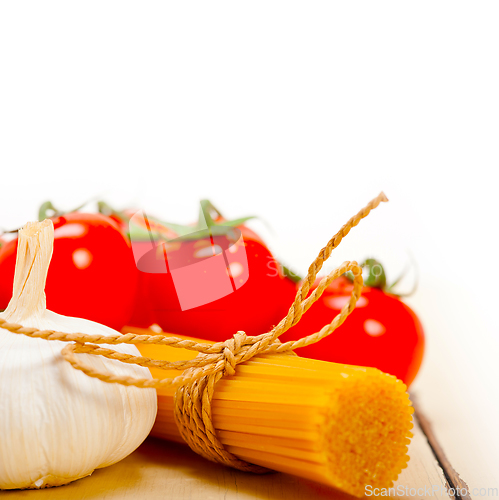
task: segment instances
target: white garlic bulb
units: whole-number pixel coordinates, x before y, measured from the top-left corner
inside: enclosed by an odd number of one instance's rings
[[[147,436],[154,422],[157,409],[156,391],[102,382],[72,368],[61,356],[64,342],[32,338],[0,328],[0,489],[35,488],[62,485],[91,474],[95,469],[108,466],[121,460],[137,448]],[[28,223],[19,233],[13,296],[5,312],[0,315],[5,321],[43,330],[47,329],[71,333],[117,335],[116,331],[91,321],[59,315],[46,309],[44,287],[53,247],[53,225],[49,219],[39,223]],[[148,369],[88,354],[79,354],[86,364],[102,371],[142,378],[151,376]],[[113,350],[139,356],[137,348],[132,345],[112,345]],[[67,294],[71,293],[72,283],[67,283]]]

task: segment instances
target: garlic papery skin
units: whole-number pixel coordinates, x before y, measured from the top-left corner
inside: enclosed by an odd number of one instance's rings
[[[0,489],[37,488],[61,485],[89,475],[96,469],[110,465],[124,458],[137,448],[148,435],[155,419],[157,408],[156,391],[102,382],[74,369],[62,358],[61,351],[68,343],[27,337],[0,328]],[[49,219],[39,223],[28,223],[19,232],[16,268],[12,298],[5,312],[0,315],[6,321],[44,330],[53,330],[68,333],[119,335],[115,330],[87,320],[62,316],[46,309],[44,287],[53,247],[53,225]],[[141,378],[151,378],[149,369],[88,354],[78,354],[85,363],[101,371]],[[140,355],[134,345],[114,345],[109,347],[119,352]],[[71,293],[72,283],[67,283],[67,294]]]

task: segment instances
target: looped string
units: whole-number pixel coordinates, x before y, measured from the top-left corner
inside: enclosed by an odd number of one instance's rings
[[[175,418],[182,437],[194,451],[206,458],[241,470],[263,473],[266,469],[243,461],[225,450],[217,437],[211,418],[211,402],[217,382],[224,376],[234,376],[237,364],[250,360],[257,355],[273,353],[291,354],[294,349],[316,343],[339,327],[355,307],[363,285],[362,270],[356,261],[344,263],[321,280],[318,285],[309,296],[309,291],[324,263],[350,230],[382,202],[389,200],[382,192],[347,222],[322,250],[310,266],[306,277],[303,281],[287,314],[271,331],[258,336],[248,336],[240,331],[224,342],[209,344],[163,335],[139,335],[130,333],[121,335],[88,335],[80,333],[71,334],[49,330],[41,330],[8,323],[0,317],[0,327],[15,333],[48,340],[57,340],[70,343],[62,349],[62,355],[73,367],[89,376],[107,382],[143,388],[162,388],[168,386],[178,387],[175,394]],[[322,294],[332,281],[349,271],[354,275],[353,289],[349,301],[331,323],[323,327],[320,331],[295,341],[281,343],[278,337],[298,322],[302,316]],[[97,355],[125,363],[138,365],[144,367],[183,371],[180,375],[173,378],[159,379],[128,377],[100,371],[86,364],[75,355],[79,353]],[[155,344],[197,351],[198,355],[192,360],[171,362],[117,352],[99,344],[117,345],[124,344]]]
[[[230,376],[235,374],[236,360],[234,354],[238,353],[246,340],[247,336],[244,332],[240,331],[235,334],[232,339],[229,339],[224,342],[225,347],[223,351],[224,361],[224,366],[223,375],[227,375]]]

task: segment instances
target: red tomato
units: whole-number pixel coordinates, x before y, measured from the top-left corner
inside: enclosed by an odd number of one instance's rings
[[[179,238],[153,246],[146,241],[133,243],[136,256],[138,243],[150,249],[138,261],[139,274],[142,280],[142,307],[153,311],[150,317],[166,331],[218,341],[226,340],[240,330],[250,335],[265,333],[281,320],[290,306],[296,292],[294,283],[282,275],[274,258],[259,236],[243,225],[228,229],[230,235],[214,233],[211,238],[205,231],[199,232],[199,237],[190,235],[188,239]],[[142,320],[147,317],[147,313],[134,320]],[[216,223],[222,222],[223,218],[217,218]]]
[[[89,319],[119,330],[129,322],[137,290],[137,273],[129,241],[114,221],[104,215],[73,212],[53,219],[55,232],[54,250],[48,273],[46,285],[47,308],[53,311],[64,315]],[[5,309],[11,297],[16,256],[17,239],[9,242],[0,253],[0,309]]]
[[[424,334],[422,326],[415,313],[395,295],[388,294],[377,288],[364,287],[355,309],[341,326],[330,335],[319,342],[296,350],[298,355],[345,364],[375,367],[383,371],[394,375],[408,385],[413,381],[421,365],[424,349]],[[295,340],[319,331],[322,327],[331,322],[349,300],[353,285],[348,279],[342,277],[330,284],[316,303],[304,314],[299,323],[279,337],[281,341]],[[320,280],[317,280],[312,289],[316,288]]]
[[[110,211],[112,217],[123,227],[128,227],[130,219],[140,235],[132,238],[133,253],[139,270],[138,298],[130,324],[134,326],[147,327],[156,322],[166,331],[220,341],[225,340],[241,330],[252,336],[269,330],[285,316],[296,294],[296,283],[281,274],[280,267],[260,237],[240,222],[244,219],[229,222],[225,227],[230,234],[216,234],[222,224],[227,222],[209,202],[204,201],[205,215],[216,227],[212,237],[205,231],[196,232],[196,224],[182,226],[164,223],[153,218],[133,217],[133,210],[116,211],[102,203],[102,209]],[[160,232],[166,241],[152,243],[144,229]],[[178,238],[178,230],[183,229],[192,234],[185,238]],[[217,215],[213,220],[206,210],[214,210]]]
[[[207,238],[183,242],[176,248],[169,248],[164,258],[170,272],[161,274],[151,274],[149,278],[149,293],[156,320],[163,330],[219,341],[226,340],[240,330],[251,336],[267,332],[283,318],[291,304],[295,294],[295,288],[280,273],[276,262],[270,252],[257,235],[246,227],[240,226],[242,240],[224,250],[224,238],[215,236],[212,241]]]

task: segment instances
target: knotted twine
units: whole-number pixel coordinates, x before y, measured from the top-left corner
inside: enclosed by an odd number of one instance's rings
[[[382,202],[389,201],[382,191],[343,226],[321,251],[310,266],[306,277],[303,281],[287,314],[271,331],[258,336],[247,336],[241,330],[224,342],[209,344],[163,335],[142,335],[130,333],[117,335],[90,335],[79,333],[70,334],[51,330],[40,330],[9,323],[0,318],[0,327],[14,333],[47,340],[70,342],[61,352],[63,357],[76,369],[91,377],[107,382],[142,388],[163,388],[167,386],[177,387],[175,395],[175,419],[182,437],[195,452],[208,459],[245,471],[260,473],[269,472],[264,468],[241,460],[224,449],[217,437],[211,418],[211,403],[217,382],[225,375],[234,375],[236,366],[258,355],[272,353],[291,354],[293,350],[315,343],[329,335],[340,326],[354,309],[363,285],[362,270],[356,261],[344,263],[321,280],[316,289],[308,296],[310,289],[323,265],[350,230]],[[330,283],[348,271],[354,275],[353,288],[349,301],[331,323],[323,327],[320,331],[295,341],[281,343],[278,337],[298,322],[302,316],[321,295]],[[85,364],[77,357],[77,353],[98,355],[125,363],[151,368],[182,370],[182,374],[174,378],[158,379],[127,377],[99,371]],[[102,347],[97,344],[154,344],[197,351],[198,355],[194,359],[173,362],[126,354]]]

